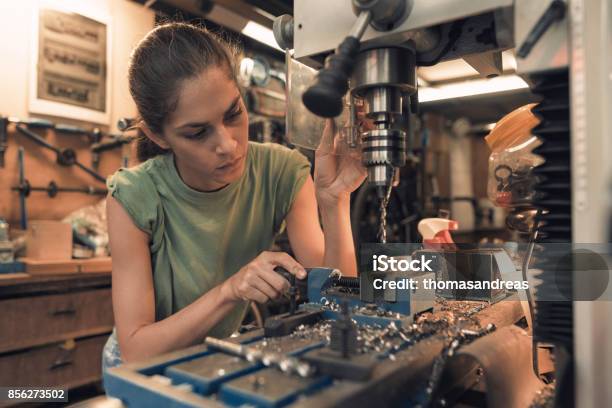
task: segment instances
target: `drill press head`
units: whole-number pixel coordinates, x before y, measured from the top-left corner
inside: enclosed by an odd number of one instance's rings
[[[350,84],[352,96],[364,100],[364,114],[374,123],[375,128],[362,133],[362,161],[368,172],[368,180],[371,184],[384,189],[392,183],[396,168],[402,167],[406,161],[406,129],[402,127],[402,116],[407,114],[407,98],[416,93],[416,78],[415,51],[408,47],[386,47],[362,50],[358,55]]]

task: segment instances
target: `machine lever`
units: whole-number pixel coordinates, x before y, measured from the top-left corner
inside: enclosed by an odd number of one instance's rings
[[[532,50],[535,45],[546,31],[547,31],[554,22],[559,21],[564,18],[567,6],[564,0],[553,0],[547,9],[534,26],[518,50],[517,56],[521,58],[526,58]]]
[[[303,94],[302,99],[305,106],[313,113],[321,117],[332,118],[341,114],[343,109],[343,97],[349,89],[348,81],[353,69],[355,62],[355,58],[360,50],[360,40],[371,19],[371,14],[368,10],[360,13],[357,20],[352,29],[350,34],[345,38],[332,55],[328,56],[325,61],[325,66],[319,72],[316,77],[315,83],[308,88]]]

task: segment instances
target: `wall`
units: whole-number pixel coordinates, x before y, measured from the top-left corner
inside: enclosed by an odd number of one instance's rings
[[[127,87],[127,65],[131,50],[137,43],[154,25],[154,13],[133,2],[125,0],[57,0],[64,7],[73,7],[93,15],[110,15],[111,25],[109,43],[112,52],[108,75],[111,85],[111,101],[110,122],[103,129],[115,132],[117,119],[124,116],[133,117],[136,112]],[[0,115],[24,118],[31,116],[43,117],[28,113],[28,100],[29,80],[33,17],[40,2],[34,0],[0,1],[0,53],[3,57],[3,63],[0,67]],[[11,124],[9,128],[9,145],[5,157],[6,163],[5,168],[0,168],[0,217],[8,219],[15,228],[19,219],[19,195],[10,188],[18,183],[17,148],[24,145],[26,153],[25,174],[32,185],[45,186],[53,179],[59,186],[78,187],[88,185],[103,188],[103,184],[75,168],[62,168],[55,165],[55,154],[43,149],[16,132]],[[95,203],[100,197],[71,193],[60,194],[52,199],[41,193],[33,192],[27,201],[29,219],[60,219],[70,212],[85,205]],[[51,142],[63,147],[71,147],[76,150],[78,159],[86,165],[91,165],[88,139],[67,135],[56,135],[51,132],[37,132]],[[121,164],[121,152],[117,150],[102,154],[100,173],[106,176],[116,170]],[[67,119],[46,117],[57,122],[74,124],[91,129],[94,125]],[[52,0],[44,4],[54,4]]]

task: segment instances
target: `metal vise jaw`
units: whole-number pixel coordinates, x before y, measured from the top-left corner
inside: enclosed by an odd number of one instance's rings
[[[314,268],[308,271],[308,298],[310,303],[322,304],[326,301],[339,303],[346,302],[353,308],[357,308],[362,312],[357,312],[353,317],[357,317],[361,314],[373,316],[379,316],[400,315],[401,320],[410,319],[415,315],[433,309],[435,295],[433,289],[429,290],[424,288],[423,281],[427,279],[435,279],[434,273],[397,273],[377,274],[362,272],[359,278],[346,278],[339,280],[336,270],[324,268]],[[395,281],[396,285],[401,281],[407,282],[410,278],[418,283],[418,289],[411,289],[399,284],[399,288],[391,289],[388,284],[386,289],[375,289],[374,282],[378,277],[388,282]],[[344,291],[340,290],[344,281],[351,284],[358,283],[358,289],[351,287]]]

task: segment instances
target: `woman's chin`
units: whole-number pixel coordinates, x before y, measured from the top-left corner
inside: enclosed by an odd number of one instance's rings
[[[225,184],[229,184],[234,182],[240,179],[244,170],[244,165],[236,166],[236,168],[221,172],[216,178],[219,183]]]

